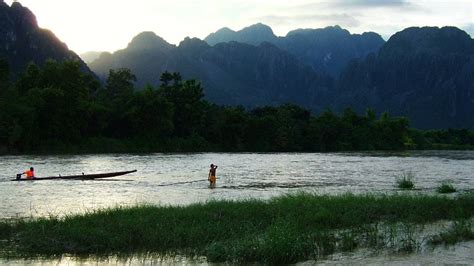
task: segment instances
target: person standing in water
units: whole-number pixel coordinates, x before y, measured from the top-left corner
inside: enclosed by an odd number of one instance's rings
[[[216,182],[216,170],[218,166],[213,164],[211,164],[210,167],[208,179],[210,183],[210,187],[213,188],[215,188]]]

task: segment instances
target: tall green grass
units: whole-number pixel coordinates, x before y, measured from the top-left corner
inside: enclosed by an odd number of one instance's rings
[[[54,256],[67,253],[77,255],[101,255],[145,253],[152,252],[164,255],[182,254],[188,256],[205,256],[211,261],[290,263],[315,258],[332,253],[338,250],[352,250],[362,245],[379,246],[387,246],[387,242],[379,240],[391,238],[388,234],[381,235],[377,225],[382,224],[399,224],[395,228],[408,224],[423,224],[441,220],[451,220],[466,219],[474,215],[474,194],[467,194],[452,198],[437,196],[379,195],[360,195],[321,196],[302,193],[275,198],[267,201],[256,200],[232,201],[213,201],[201,204],[171,207],[140,206],[129,208],[118,208],[95,211],[87,214],[69,216],[62,218],[41,218],[30,221],[0,222],[0,244],[2,248],[12,250],[19,256],[28,255]],[[394,235],[400,235],[403,230],[394,230]]]
[[[445,181],[441,183],[440,186],[438,186],[436,190],[437,190],[438,193],[446,194],[449,193],[453,193],[457,191],[455,187],[448,181]]]
[[[398,188],[404,190],[409,190],[414,189],[415,185],[414,184],[414,174],[411,172],[406,172],[396,178],[396,183]]]

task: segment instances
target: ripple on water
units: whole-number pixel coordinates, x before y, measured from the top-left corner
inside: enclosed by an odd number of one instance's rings
[[[471,191],[474,186],[474,151],[423,151],[416,152],[320,153],[238,153],[155,154],[141,155],[118,154],[106,155],[21,156],[2,156],[0,162],[1,175],[0,182],[0,218],[23,216],[61,215],[73,213],[81,213],[94,208],[111,207],[121,204],[132,205],[138,202],[142,203],[179,205],[206,201],[212,199],[226,199],[267,198],[292,192],[303,191],[319,193],[338,194],[346,192],[361,193],[372,192],[376,193],[395,192],[395,177],[410,171],[414,174],[416,187],[421,189],[421,193],[433,193],[438,185],[445,180],[452,182],[459,191]],[[95,173],[121,170],[138,169],[136,173],[111,179],[88,181],[74,181],[60,180],[29,182],[14,182],[8,181],[14,174],[31,166],[35,166],[38,176],[63,175],[82,173]],[[208,189],[207,177],[210,162],[219,165],[218,171],[217,189]]]
[[[462,242],[455,245],[446,247],[440,246],[433,249],[417,253],[392,253],[385,251],[377,251],[366,249],[361,249],[354,252],[338,253],[329,256],[325,259],[316,261],[312,260],[295,264],[298,265],[349,265],[449,265],[474,265],[474,258],[471,253],[474,249],[474,240],[467,242]],[[68,256],[64,256],[54,259],[0,259],[0,264],[9,265],[111,265],[154,265],[161,264],[166,265],[170,264],[193,265],[205,265],[209,264],[204,257],[192,259],[180,256],[172,257],[164,257],[156,255],[136,255],[131,257],[119,258],[115,257],[89,258],[80,258]]]
[[[366,249],[362,249],[355,252],[341,253],[334,254],[323,260],[319,261],[309,261],[296,264],[299,265],[329,264],[346,265],[428,265],[474,265],[474,259],[473,253],[474,247],[474,241],[470,241],[468,242],[462,242],[452,246],[439,246],[435,248],[416,253],[393,253],[386,251],[377,251]]]

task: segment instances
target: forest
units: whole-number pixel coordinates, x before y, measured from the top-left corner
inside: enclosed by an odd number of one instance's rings
[[[330,110],[317,114],[293,104],[286,104],[279,106],[262,106],[249,110],[239,106],[219,106],[205,100],[201,83],[195,80],[184,80],[179,73],[161,72],[159,86],[147,85],[143,88],[135,88],[136,76],[128,69],[111,69],[103,85],[94,75],[82,71],[80,63],[75,61],[56,62],[50,60],[40,67],[32,63],[17,77],[13,78],[6,60],[0,59],[0,154],[53,153],[145,152],[312,152],[429,149],[472,149],[474,145],[474,131],[465,129],[434,130],[424,131],[410,128],[409,118],[403,117],[392,117],[386,112],[378,114],[370,108],[363,114],[358,114],[349,108],[338,114]]]

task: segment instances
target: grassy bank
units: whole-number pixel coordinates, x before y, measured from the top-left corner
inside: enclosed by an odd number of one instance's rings
[[[12,255],[19,256],[53,256],[67,253],[77,255],[98,255],[143,253],[152,252],[165,255],[180,254],[191,256],[205,256],[211,261],[224,261],[286,263],[318,258],[336,251],[352,250],[361,246],[382,247],[394,247],[400,250],[411,250],[416,247],[416,242],[412,241],[414,231],[418,230],[419,226],[441,220],[468,220],[474,216],[474,194],[470,193],[453,198],[438,196],[419,196],[397,195],[384,196],[364,195],[321,196],[306,194],[291,195],[280,197],[267,201],[254,200],[240,201],[218,201],[181,207],[165,207],[143,206],[102,210],[82,215],[69,216],[62,218],[49,217],[32,220],[21,220],[0,223],[0,244],[4,256]],[[467,233],[468,239],[472,234],[472,225]]]

